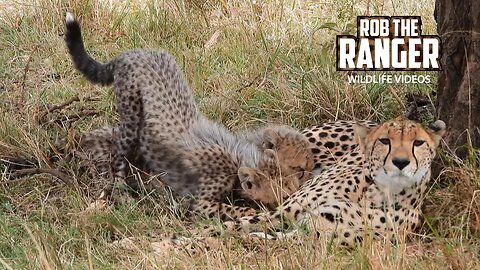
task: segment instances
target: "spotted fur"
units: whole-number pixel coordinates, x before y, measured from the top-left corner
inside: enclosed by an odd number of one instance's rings
[[[106,85],[114,84],[117,106],[120,117],[120,124],[113,136],[111,128],[106,128],[83,141],[92,142],[102,138],[101,133],[108,137],[114,145],[102,142],[104,148],[114,149],[111,167],[115,179],[124,179],[129,173],[129,162],[153,174],[162,174],[161,180],[179,195],[193,195],[195,200],[191,207],[191,211],[208,216],[217,216],[223,219],[233,218],[255,213],[254,209],[247,207],[231,206],[227,201],[238,194],[242,195],[249,194],[236,191],[241,184],[237,175],[240,168],[245,167],[262,170],[262,160],[263,150],[272,149],[277,156],[279,169],[284,175],[296,178],[301,182],[306,180],[313,164],[304,137],[296,130],[283,126],[271,126],[253,131],[248,131],[236,134],[229,131],[223,126],[206,118],[198,109],[184,75],[171,55],[163,51],[136,49],[124,52],[106,64],[98,63],[86,53],[83,43],[79,24],[71,14],[67,14],[66,31],[66,44],[76,68],[91,82]],[[100,152],[95,155],[106,157],[111,152]],[[92,154],[100,150],[93,148]]]
[[[235,222],[226,222],[227,227],[232,230],[263,231],[264,226],[270,228],[270,236],[275,237],[283,236],[286,234],[271,232],[284,228],[286,224],[291,223],[296,226],[303,225],[318,234],[334,234],[336,240],[346,245],[351,245],[362,240],[370,233],[377,237],[385,237],[389,239],[396,239],[413,230],[420,224],[421,208],[430,174],[431,161],[435,156],[435,151],[445,131],[445,124],[440,120],[426,128],[415,122],[401,118],[397,118],[374,127],[370,124],[343,121],[322,125],[308,129],[303,132],[308,139],[316,156],[316,164],[320,171],[318,175],[306,183],[274,211],[241,218]]]

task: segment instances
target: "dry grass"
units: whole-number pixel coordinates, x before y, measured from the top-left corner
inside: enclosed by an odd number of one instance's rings
[[[382,84],[349,85],[334,67],[334,42],[336,33],[354,32],[355,16],[369,14],[422,15],[424,33],[436,33],[433,18],[433,1],[328,0],[324,1],[204,1],[190,0],[158,1],[64,1],[60,0],[8,1],[0,0],[0,113],[0,155],[24,155],[35,159],[44,167],[51,166],[49,149],[61,138],[71,135],[73,130],[84,131],[117,121],[111,89],[92,86],[74,70],[63,44],[63,23],[65,11],[73,12],[81,19],[88,51],[97,59],[107,61],[119,52],[136,47],[164,48],[176,56],[183,67],[203,112],[233,129],[269,122],[285,123],[300,128],[326,120],[367,118],[381,121],[397,114],[400,106]],[[7,269],[32,269],[77,268],[86,269],[141,268],[212,268],[311,269],[336,268],[359,269],[468,269],[479,268],[480,190],[478,150],[472,150],[469,160],[461,162],[444,153],[444,172],[433,182],[426,205],[426,222],[422,234],[407,244],[395,245],[367,242],[363,247],[350,251],[329,245],[327,240],[313,240],[306,236],[293,240],[273,242],[221,236],[219,243],[195,246],[191,251],[178,251],[167,255],[155,253],[154,239],[172,232],[188,235],[188,231],[201,224],[186,224],[181,218],[177,204],[172,198],[145,196],[141,200],[123,204],[102,213],[85,212],[89,199],[87,176],[78,171],[77,164],[63,164],[64,171],[72,177],[73,187],[68,187],[51,176],[43,175],[13,180],[3,176],[0,185],[0,265]],[[39,124],[37,120],[45,109],[68,100],[78,93],[81,101],[61,111],[59,116],[70,117],[86,108],[102,112],[73,122],[66,119]],[[402,98],[408,93],[430,94],[436,85],[394,85]],[[122,246],[113,241],[133,237],[133,244]]]

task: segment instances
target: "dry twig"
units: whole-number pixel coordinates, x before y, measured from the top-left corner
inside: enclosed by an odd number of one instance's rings
[[[48,108],[43,112],[41,114],[38,118],[39,120],[39,122],[44,122],[44,117],[45,119],[46,115],[60,109],[62,109],[68,106],[74,102],[80,101],[80,100],[77,94],[75,96],[64,102],[58,105],[55,105],[49,108]]]
[[[14,178],[18,178],[29,175],[41,174],[46,173],[56,177],[57,178],[67,185],[73,187],[74,185],[70,177],[66,174],[58,170],[49,168],[27,168],[29,169],[25,169],[19,170],[9,175]]]
[[[80,98],[76,95],[74,96],[68,100],[60,104],[52,106],[43,111],[38,118],[38,123],[42,124],[47,122],[46,117],[49,114],[54,112],[65,108],[75,102],[79,102]],[[82,117],[94,115],[98,114],[98,111],[90,109],[85,109],[80,112],[72,115],[66,116],[65,117],[68,121],[70,124],[72,121],[71,119],[75,119],[73,121],[75,121],[81,118]],[[98,99],[92,97],[88,97],[83,99],[85,101],[94,101]],[[60,117],[55,118],[52,122],[57,122],[61,121]]]
[[[22,106],[23,106],[24,102],[25,89],[27,74],[30,68],[30,64],[32,60],[33,54],[37,51],[38,47],[34,47],[32,51],[28,57],[24,70],[22,78],[21,89],[21,99],[19,104]]]
[[[69,125],[75,122],[84,117],[97,115],[99,113],[97,110],[89,109],[85,109],[81,111],[80,112],[69,115],[67,115],[61,116],[51,121],[57,123],[61,123],[62,121],[66,121]]]

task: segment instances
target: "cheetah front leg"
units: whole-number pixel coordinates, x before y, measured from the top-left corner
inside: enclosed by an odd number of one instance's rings
[[[236,175],[220,174],[222,175],[214,174],[212,175],[208,175],[200,178],[200,185],[195,200],[190,207],[190,209],[193,213],[201,215],[209,218],[216,217],[220,218],[222,220],[235,220],[245,216],[252,215],[256,213],[255,209],[248,207],[236,206],[225,203],[224,202],[233,189],[237,177]]]
[[[197,215],[207,216],[205,217],[212,218],[217,217],[222,220],[235,220],[245,216],[255,215],[256,211],[255,209],[247,207],[236,206],[214,200],[213,198],[208,198],[204,197],[198,199],[191,205],[190,210]]]
[[[291,224],[284,217],[276,212],[264,212],[249,216],[244,216],[240,218],[235,220],[231,220],[223,222],[223,225],[226,231],[237,233],[245,233],[251,236],[271,240],[275,240],[287,237],[293,232],[284,233],[282,232],[286,225],[284,224]],[[207,231],[211,236],[219,232],[210,228],[211,229]]]

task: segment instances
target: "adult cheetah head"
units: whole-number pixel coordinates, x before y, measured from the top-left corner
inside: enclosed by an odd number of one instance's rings
[[[431,170],[431,164],[440,141],[446,130],[445,122],[439,120],[425,128],[419,123],[399,117],[373,128],[370,128],[360,125],[355,126],[355,132],[360,146],[364,151],[366,162],[370,175],[376,184],[381,188],[389,190],[393,193],[399,192],[403,189],[418,184],[425,179],[429,179]]]

